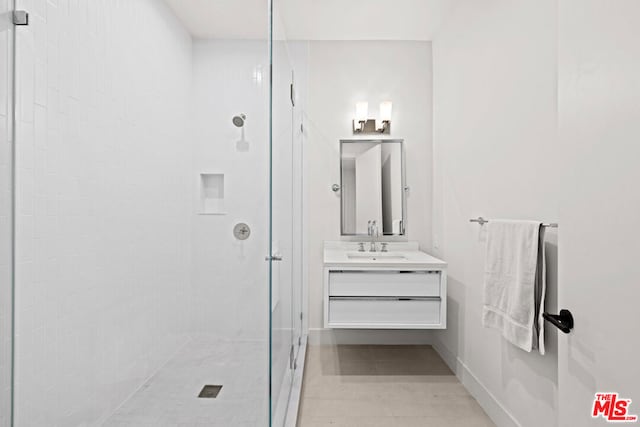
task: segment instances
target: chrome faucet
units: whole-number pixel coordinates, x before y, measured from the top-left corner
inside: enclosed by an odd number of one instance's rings
[[[372,239],[370,245],[370,252],[375,252],[377,251],[376,246],[376,238],[379,237],[379,230],[375,220],[370,220],[368,223],[368,234]]]

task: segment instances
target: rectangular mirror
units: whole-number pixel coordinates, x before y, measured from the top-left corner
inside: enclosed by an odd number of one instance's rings
[[[405,235],[405,183],[403,141],[399,139],[387,140],[358,140],[340,140],[341,172],[341,235],[368,235],[369,226],[374,220],[380,235]]]

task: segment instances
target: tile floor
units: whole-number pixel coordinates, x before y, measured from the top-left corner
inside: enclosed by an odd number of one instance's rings
[[[334,426],[343,427],[381,426],[388,427],[484,427],[495,426],[474,399],[461,384],[431,346],[386,346],[342,345],[338,346],[308,346],[298,427]]]
[[[198,338],[188,344],[117,411],[104,425],[110,427],[251,427],[268,425],[268,397],[267,344],[256,342],[222,342],[205,338]],[[224,385],[216,399],[210,399],[197,397],[205,384]]]

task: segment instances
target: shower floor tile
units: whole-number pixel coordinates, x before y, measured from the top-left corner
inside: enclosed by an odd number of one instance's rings
[[[157,427],[236,426],[251,426],[266,425],[268,417],[268,399],[267,344],[259,342],[222,342],[211,339],[198,338],[189,343],[129,399],[105,422],[104,426],[111,427],[153,426]],[[206,384],[215,384],[224,386],[215,399],[206,399],[197,397]]]

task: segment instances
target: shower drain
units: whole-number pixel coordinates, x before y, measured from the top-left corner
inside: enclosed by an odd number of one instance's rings
[[[200,398],[216,398],[222,388],[222,385],[205,385],[201,391],[198,396]]]

